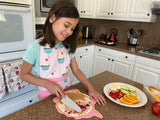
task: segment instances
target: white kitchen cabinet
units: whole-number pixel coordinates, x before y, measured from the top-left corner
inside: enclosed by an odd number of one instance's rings
[[[114,62],[113,69],[112,67],[113,71],[112,72],[119,75],[129,79],[131,79],[133,69],[134,63],[134,62],[126,60],[123,60],[119,58],[115,58],[115,60],[113,59],[112,61]]]
[[[126,17],[128,13],[129,9],[129,6],[130,0],[96,0],[96,5],[97,7],[96,8],[98,9],[94,10],[96,11],[95,14],[96,17],[101,17],[99,18],[103,17],[112,18],[110,19],[115,18],[113,19],[120,17]]]
[[[132,79],[133,80],[140,83],[147,85],[160,85],[160,68],[159,70],[160,66],[159,68],[160,64],[160,61],[155,60],[143,57],[137,56],[136,58],[136,62],[134,68]]]
[[[96,0],[96,4],[97,8],[95,11],[96,12],[95,15],[97,17],[105,17],[111,15],[110,11],[109,10],[110,6],[110,2],[112,1],[108,0],[100,0],[102,1]]]
[[[92,77],[92,66],[93,62],[92,64],[93,59],[92,61],[93,57],[93,46],[84,46],[86,47],[81,47],[77,48],[76,53],[76,57],[75,55],[77,63],[80,69],[84,74],[87,78]],[[73,84],[75,84],[79,83],[79,80],[75,78],[71,71],[71,69],[69,69],[69,71],[70,79],[71,79]]]
[[[130,12],[129,17],[134,18],[132,19],[136,18],[139,19],[143,19],[145,21],[149,21],[147,20],[154,21],[155,17],[155,15],[152,15],[151,10],[151,6],[152,0],[132,0],[131,3],[130,8]]]
[[[109,56],[102,54],[104,53],[98,52],[96,52],[95,54],[95,58],[94,61],[95,59],[94,64],[94,70],[93,74],[96,75],[103,72],[107,70],[108,62],[109,64],[108,57]],[[101,51],[101,48],[98,49]]]
[[[124,77],[127,78],[131,79],[134,63],[135,59],[135,55],[127,54],[129,53],[121,52],[116,50],[112,50],[107,48],[99,47],[96,46],[95,49],[94,67],[94,75],[96,75],[102,72],[106,71],[106,70],[119,75]]]
[[[80,16],[80,17],[85,18],[89,18],[93,16],[93,11],[94,7],[93,9],[94,5],[94,0],[76,0],[75,3],[75,4],[78,9]]]
[[[0,102],[0,118],[1,118],[12,113],[17,111],[32,104],[37,102],[38,100],[38,95],[36,89],[35,91],[31,91],[19,96],[11,98],[11,99],[6,100],[2,102]]]
[[[77,0],[76,3],[76,5],[80,14],[80,17],[83,18],[89,18],[102,19],[117,20],[132,21],[149,22],[155,22],[156,18],[156,15],[152,14],[151,11],[151,3],[157,0]]]

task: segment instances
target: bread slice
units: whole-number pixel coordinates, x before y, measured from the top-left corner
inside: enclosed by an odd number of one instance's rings
[[[149,98],[152,102],[159,101],[160,101],[160,90],[152,86],[148,86],[147,89],[148,87],[148,94]]]
[[[155,88],[156,87],[148,86],[148,88],[151,92],[155,92],[160,93],[160,90]]]
[[[76,91],[69,91],[71,92],[66,92],[66,93],[68,96],[69,97],[78,105],[79,105],[82,111],[82,112],[77,113],[79,112],[77,112],[65,105],[61,102],[61,98],[59,99],[58,104],[59,109],[64,113],[70,116],[74,117],[78,117],[88,114],[92,109],[93,105],[93,101],[91,100],[90,100],[89,96],[83,93]]]

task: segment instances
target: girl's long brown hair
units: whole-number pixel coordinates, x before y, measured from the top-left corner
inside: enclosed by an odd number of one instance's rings
[[[73,18],[79,18],[79,14],[77,8],[71,3],[67,0],[57,0],[52,6],[48,14],[48,16],[45,22],[43,30],[43,34],[44,38],[40,43],[40,45],[44,46],[46,43],[50,44],[50,46],[52,49],[55,45],[55,36],[52,30],[52,24],[55,24],[49,22],[49,18],[54,14],[55,14],[56,20],[54,22],[60,18],[62,17]],[[76,28],[74,30],[72,35],[67,38],[62,42],[63,44],[66,48],[70,48],[70,53],[74,53],[76,49],[76,47],[79,29],[79,24],[77,24]]]

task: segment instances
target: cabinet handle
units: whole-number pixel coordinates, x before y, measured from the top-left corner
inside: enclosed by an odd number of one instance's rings
[[[149,12],[147,15],[148,16],[150,16]]]
[[[110,58],[107,59],[110,60]]]
[[[33,101],[34,100],[29,100],[29,103],[32,103]]]
[[[113,15],[113,13],[110,14]]]
[[[88,49],[85,50],[88,51]]]
[[[101,51],[101,49],[98,50]]]
[[[128,58],[128,56],[125,56],[125,58]]]
[[[82,56],[79,57],[82,58]]]
[[[110,13],[107,14],[110,15]]]
[[[81,11],[81,13],[85,13],[85,11]]]
[[[85,14],[85,11],[84,12]]]
[[[111,60],[114,61],[114,59]]]

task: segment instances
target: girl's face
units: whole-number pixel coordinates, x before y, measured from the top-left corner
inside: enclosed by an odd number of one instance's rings
[[[54,34],[56,38],[55,43],[57,44],[62,41],[63,41],[72,34],[77,25],[79,21],[79,19],[77,18],[69,18],[65,17],[59,18],[59,19],[55,21],[55,17],[53,16],[49,19],[50,23],[54,23],[52,25],[52,29]]]

